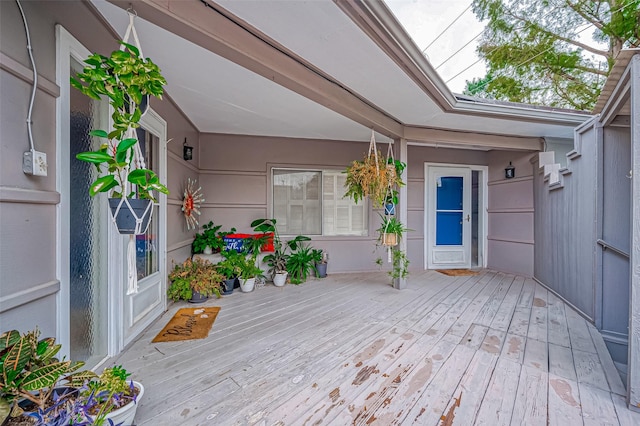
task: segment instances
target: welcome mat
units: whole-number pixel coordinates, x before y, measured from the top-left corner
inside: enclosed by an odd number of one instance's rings
[[[201,339],[207,337],[210,330],[221,307],[202,307],[200,308],[185,308],[179,309],[170,321],[156,337],[151,342],[159,342],[178,341],[194,339]]]
[[[478,273],[477,271],[473,271],[468,269],[437,269],[436,271],[449,276],[468,276],[477,275]]]

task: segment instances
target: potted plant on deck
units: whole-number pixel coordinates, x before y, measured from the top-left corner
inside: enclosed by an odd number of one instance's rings
[[[206,260],[197,258],[195,259],[187,259],[183,263],[176,265],[170,273],[168,277],[171,283],[167,291],[167,296],[175,301],[181,300],[186,300],[192,303],[200,303],[206,301],[208,297],[213,296],[220,297],[221,291],[221,284],[225,277],[220,273],[215,265]]]
[[[290,252],[287,262],[287,269],[290,278],[290,282],[294,284],[300,284],[306,281],[311,272],[312,271],[316,270],[313,249],[308,242],[308,241],[312,240],[308,237],[299,235],[286,243],[290,251]]]
[[[315,264],[316,274],[318,278],[325,278],[327,273],[328,257],[328,253],[321,249],[313,249],[313,256]]]
[[[222,282],[223,284],[223,294],[227,295],[232,293],[239,275],[241,272],[241,265],[244,263],[245,255],[234,250],[223,250],[221,253],[223,260],[216,265],[216,271],[224,277]]]
[[[84,363],[55,358],[61,347],[53,338],[38,340],[39,330],[35,329],[22,335],[16,330],[8,331],[0,335],[0,405],[10,407],[10,416],[4,420],[3,425],[60,425],[75,424],[100,425],[107,424],[132,425],[136,408],[136,401],[142,397],[145,388],[138,382],[127,381],[130,374],[120,366],[105,369],[100,376],[88,370],[78,371]]]
[[[155,201],[154,190],[168,195],[168,189],[160,182],[158,177],[152,170],[137,167],[136,162],[140,159],[138,142],[135,131],[143,114],[141,106],[150,94],[161,99],[166,82],[159,69],[150,59],[141,57],[137,47],[121,42],[125,50],[116,50],[108,57],[94,53],[84,61],[86,65],[82,72],[71,78],[71,85],[92,99],[100,100],[101,96],[106,96],[113,109],[112,117],[114,128],[109,132],[102,130],[93,130],[90,135],[105,140],[97,150],[80,153],[76,156],[79,160],[93,163],[101,175],[90,185],[89,192],[91,197],[100,192],[110,193],[109,205],[121,234],[140,234],[145,233],[153,210],[151,202]]]
[[[251,223],[251,227],[253,227],[254,231],[267,234],[273,234],[274,245],[274,249],[273,253],[269,254],[264,257],[264,260],[269,267],[268,274],[271,275],[274,285],[280,287],[285,285],[288,273],[287,270],[287,264],[289,257],[287,253],[287,246],[280,238],[276,225],[276,219],[270,219],[264,218],[255,220]]]
[[[232,228],[231,231],[219,231],[222,225],[215,225],[211,220],[208,224],[204,224],[202,233],[196,233],[192,245],[192,251],[195,255],[201,253],[207,255],[214,253],[219,253],[225,246],[224,237],[229,234],[236,232],[236,228]]]

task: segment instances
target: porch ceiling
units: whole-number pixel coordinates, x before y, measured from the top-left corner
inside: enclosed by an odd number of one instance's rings
[[[370,127],[378,130],[380,140],[401,136],[414,140],[437,143],[426,129],[457,130],[460,134],[477,133],[535,138],[542,137],[572,137],[574,127],[586,118],[572,113],[543,111],[520,107],[480,104],[468,101],[458,102],[423,57],[417,59],[425,64],[398,64],[398,57],[391,58],[388,51],[353,19],[354,15],[332,1],[219,1],[214,10],[195,0],[186,6],[184,2],[145,0],[134,5],[141,13],[136,25],[144,52],[160,66],[168,81],[167,92],[179,107],[201,132],[368,141]],[[188,9],[190,13],[227,15],[276,52],[301,64],[300,81],[284,81],[282,71],[269,74],[260,58],[252,57],[258,64],[252,68],[235,63],[203,39],[202,35],[223,31],[210,26],[189,30],[188,26],[197,27],[198,23],[179,14]],[[120,35],[124,34],[129,19],[122,9],[126,4],[118,0],[91,0],[97,9]],[[163,29],[181,24],[187,35]],[[374,11],[398,26],[392,15],[387,15],[383,4],[383,10]],[[329,96],[319,94],[324,86],[331,87]],[[312,81],[314,87],[304,87],[305,79]],[[407,52],[403,60],[411,62],[411,52]],[[406,41],[399,40],[396,47],[407,45]],[[149,19],[151,9],[159,14]],[[410,41],[409,50],[418,48]]]

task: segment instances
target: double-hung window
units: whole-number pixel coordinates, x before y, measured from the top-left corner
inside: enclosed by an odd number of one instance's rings
[[[368,234],[368,212],[366,200],[356,205],[351,198],[343,198],[345,190],[344,185],[346,175],[337,170],[310,170],[274,168],[272,172],[273,216],[277,221],[279,232],[284,235],[314,235],[335,236],[344,235],[363,236]]]

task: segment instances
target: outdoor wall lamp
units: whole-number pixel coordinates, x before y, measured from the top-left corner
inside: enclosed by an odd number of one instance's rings
[[[186,136],[183,145],[183,159],[187,161],[192,160],[193,156],[193,147],[187,145],[187,141]]]
[[[505,177],[506,179],[510,179],[515,177],[515,167],[511,165],[513,164],[510,162],[508,167],[505,168]]]

